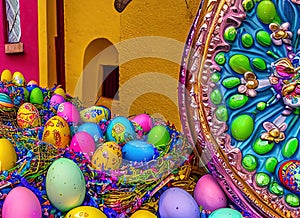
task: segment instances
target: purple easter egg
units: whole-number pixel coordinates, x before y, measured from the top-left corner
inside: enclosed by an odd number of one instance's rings
[[[180,218],[200,218],[200,211],[196,202],[190,194],[184,190],[179,188],[171,188],[167,190],[161,195],[159,202],[159,213],[161,218],[175,218],[173,217]]]
[[[59,105],[64,102],[65,102],[65,100],[63,96],[56,94],[52,96],[50,100],[50,105],[51,107],[55,107]]]
[[[217,209],[226,207],[227,205],[227,199],[223,191],[219,185],[213,177],[209,174],[202,176],[198,181],[195,188],[194,193],[194,197],[199,206],[202,206],[204,210],[206,210],[213,211]]]

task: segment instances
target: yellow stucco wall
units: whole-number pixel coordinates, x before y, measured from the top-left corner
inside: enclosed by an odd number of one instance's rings
[[[92,41],[98,38],[105,38],[115,45],[119,54],[120,72],[120,100],[113,104],[113,113],[126,115],[146,112],[150,114],[155,114],[163,117],[169,120],[177,126],[180,126],[177,104],[177,84],[183,47],[199,3],[199,1],[193,0],[187,0],[188,7],[185,0],[133,0],[124,11],[120,14],[116,12],[113,6],[113,0],[106,0],[102,1],[96,0],[83,1],[73,0],[65,0],[65,50],[66,72],[66,91],[71,94],[82,95],[80,81],[90,79],[92,83],[96,78],[85,78],[81,76],[84,65],[85,50]],[[87,71],[93,71],[97,73],[97,69]]]

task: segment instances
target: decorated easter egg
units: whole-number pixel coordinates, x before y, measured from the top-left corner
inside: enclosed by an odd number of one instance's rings
[[[69,146],[70,138],[70,130],[68,125],[66,121],[62,118],[58,116],[54,116],[48,120],[45,125],[42,138],[43,141],[49,143],[53,145],[57,148],[65,148]]]
[[[170,188],[165,191],[161,196],[159,200],[159,214],[161,218],[200,218],[200,211],[197,204],[193,198],[189,193],[182,189],[178,188]]]
[[[47,173],[46,180],[46,192],[49,199],[52,204],[57,208],[63,212],[65,212],[82,204],[84,200],[86,191],[86,183],[82,172],[75,162],[69,159],[65,158],[59,158],[51,164]]]
[[[214,212],[210,214],[209,218],[226,218],[224,217],[229,218],[243,218],[242,214],[238,211],[230,208],[221,208],[214,211]]]
[[[99,125],[98,125],[94,123],[86,122],[88,123],[83,123],[83,124],[79,126],[78,131],[79,132],[86,132],[91,135],[94,139],[96,141],[97,141],[102,138],[103,138],[103,133]]]
[[[126,143],[122,148],[122,154],[124,159],[131,161],[149,161],[155,158],[156,154],[154,147],[150,144],[144,141],[140,140],[134,140]]]
[[[202,176],[198,181],[195,188],[194,193],[194,197],[199,206],[202,206],[204,210],[208,210],[213,211],[217,209],[226,207],[227,205],[227,199],[224,193],[218,184],[213,177],[209,174]]]
[[[66,94],[64,89],[60,87],[59,87],[54,90],[54,94],[57,94],[63,96],[65,99],[66,95]]]
[[[129,217],[131,218],[157,218],[157,216],[150,212],[146,210],[139,210],[137,211],[133,214]]]
[[[119,168],[122,162],[122,154],[120,146],[115,142],[111,141],[107,142],[106,142],[96,150],[92,158],[92,165],[95,169],[99,170],[106,169],[104,170],[108,170],[110,169],[115,170]]]
[[[98,209],[94,207],[88,206],[79,206],[69,211],[65,216],[67,218],[107,218],[107,217],[103,212]]]
[[[15,218],[19,217],[26,218],[41,218],[42,216],[42,211],[40,203],[36,195],[30,190],[28,188],[19,186],[14,188],[10,191],[5,199],[2,210],[2,218]]]
[[[26,82],[24,77],[22,73],[20,72],[14,72],[14,73],[12,77],[12,83],[16,85],[17,86],[24,86]]]
[[[64,102],[60,104],[57,111],[57,115],[61,117],[68,122],[71,122],[77,124],[80,120],[80,115],[76,107],[70,102]]]
[[[44,101],[44,97],[42,92],[40,88],[38,87],[37,87],[33,89],[30,94],[30,103],[37,104],[42,104]]]
[[[1,93],[0,94],[0,107],[12,108],[13,106],[12,100],[11,99],[7,94]]]
[[[150,131],[153,126],[152,118],[147,114],[140,114],[136,116],[132,119],[132,122],[134,122],[140,126],[141,126],[141,129],[142,127],[144,133],[146,133]]]
[[[65,100],[63,96],[56,94],[52,96],[50,100],[50,106],[54,108],[58,107],[61,103],[65,102]]]
[[[12,74],[10,70],[6,69],[2,71],[1,76],[1,81],[4,82],[11,82],[12,80]]]
[[[118,117],[113,118],[110,122],[107,127],[106,134],[107,140],[111,141],[115,141],[118,143],[123,143],[132,140],[136,138],[136,133],[133,124],[126,118],[122,116],[118,116]]]
[[[9,140],[5,139],[6,138],[1,138],[0,141],[0,172],[6,170],[8,170],[12,168],[16,165],[17,159],[16,151],[15,151],[14,147]]]
[[[83,152],[85,156],[89,161],[90,159],[90,157],[94,151],[95,151],[96,147],[94,140],[94,139],[91,135],[86,132],[77,132],[72,138],[71,142],[70,143],[70,149],[71,149],[76,152]]]
[[[88,108],[87,108],[80,111],[80,115],[83,122],[87,122],[98,123],[102,120],[109,120],[111,115],[110,111],[107,107],[101,106],[93,106]]]
[[[147,141],[152,144],[158,149],[161,150],[165,150],[166,147],[170,140],[170,135],[166,127],[162,125],[157,125],[152,128],[148,134],[148,138]]]
[[[23,103],[19,108],[17,114],[17,122],[19,127],[22,128],[28,128],[37,127],[41,125],[41,121],[38,109],[32,104],[30,103]]]
[[[29,92],[31,92],[33,89],[38,87],[38,83],[36,81],[32,80],[28,82],[26,87]]]
[[[279,180],[284,187],[296,194],[300,194],[300,182],[299,178],[300,172],[300,161],[298,160],[289,160],[280,164],[279,166],[277,175]]]

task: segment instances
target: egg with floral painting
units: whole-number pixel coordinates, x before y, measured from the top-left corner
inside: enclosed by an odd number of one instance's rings
[[[71,137],[70,133],[70,129],[66,121],[62,118],[58,116],[54,116],[47,121],[44,128],[42,139],[45,142],[49,143],[53,145],[57,148],[65,148],[69,146],[70,141]]]
[[[41,125],[41,121],[38,109],[32,104],[30,103],[23,103],[18,110],[17,115],[17,122],[19,127],[22,128],[30,128],[37,127]]]

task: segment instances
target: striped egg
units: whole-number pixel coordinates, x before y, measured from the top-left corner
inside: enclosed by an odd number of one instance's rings
[[[0,93],[0,107],[12,108],[13,106],[13,104],[11,98],[7,95],[3,93]]]

